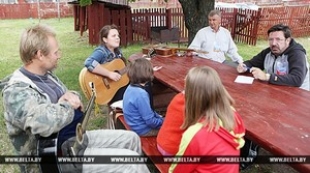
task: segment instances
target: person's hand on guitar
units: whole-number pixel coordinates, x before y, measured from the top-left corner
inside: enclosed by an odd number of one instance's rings
[[[108,76],[111,80],[115,81],[119,81],[121,79],[121,75],[119,73],[115,72],[110,72]]]
[[[64,95],[59,98],[58,103],[63,102],[68,102],[74,109],[78,109],[83,110],[83,104],[80,99],[79,96],[69,91],[67,91]]]
[[[199,54],[208,54],[208,52],[206,51],[201,50],[197,49],[183,49],[186,51],[185,56],[197,56]]]

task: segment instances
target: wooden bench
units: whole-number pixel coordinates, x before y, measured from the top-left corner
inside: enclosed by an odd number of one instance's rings
[[[153,137],[140,137],[141,141],[142,149],[145,155],[148,156],[161,156],[161,154],[158,150],[157,147],[156,137],[155,136]],[[152,159],[155,159],[151,157],[149,157],[158,170],[162,173],[167,173],[169,169],[170,165],[171,164],[156,163],[156,161]],[[128,130],[130,130],[130,128],[125,122],[123,114],[119,113],[116,116],[116,123],[118,128],[122,128],[119,126],[123,125],[124,128]],[[120,123],[122,124],[119,124]]]

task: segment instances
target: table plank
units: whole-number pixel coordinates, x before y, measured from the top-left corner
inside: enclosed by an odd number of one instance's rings
[[[220,63],[197,57],[178,57],[174,56],[165,58],[157,56],[151,59],[153,66],[162,66],[162,69],[154,73],[156,79],[174,90],[178,92],[184,90],[184,78],[190,68],[196,66],[206,65],[215,69],[218,73],[224,85],[236,102],[235,107],[242,117],[244,121],[247,131],[247,137],[256,142],[261,146],[270,152],[275,155],[284,155],[289,156],[306,155],[310,155],[310,124],[310,92],[296,87],[280,86],[270,84],[258,80],[254,80],[253,85],[234,83],[235,78],[239,75],[235,68]],[[292,167],[301,172],[310,171],[310,164],[293,164]]]

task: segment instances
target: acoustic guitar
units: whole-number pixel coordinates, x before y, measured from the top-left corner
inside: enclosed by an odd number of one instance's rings
[[[85,132],[86,126],[92,110],[94,103],[95,97],[95,90],[93,84],[91,84],[92,95],[90,99],[84,113],[80,109],[76,109],[74,113],[75,115],[73,121],[68,125],[62,129],[58,133],[54,133],[48,137],[44,137],[37,135],[38,140],[37,143],[37,151],[38,155],[42,158],[41,162],[39,165],[42,173],[61,173],[61,169],[58,160],[57,156],[62,156],[63,153],[59,152],[57,146],[62,144],[65,140],[75,136],[80,145],[84,141],[83,135]],[[75,133],[68,129],[74,128],[73,127],[77,128],[76,129]],[[74,146],[74,151],[76,151],[76,143]],[[62,136],[62,139],[59,139],[59,136]]]
[[[84,67],[81,71],[79,77],[80,86],[88,100],[91,98],[92,92],[90,87],[88,87],[90,82],[94,84],[94,86],[96,89],[96,98],[95,102],[100,105],[104,105],[108,103],[109,103],[116,93],[121,87],[125,86],[129,83],[129,79],[127,75],[127,68],[123,60],[119,58],[117,58],[110,62],[103,64],[101,64],[101,66],[111,71],[114,71],[120,74],[121,76],[120,80],[116,81],[114,81],[108,78],[91,72],[86,69],[88,68]]]
[[[202,53],[203,54],[208,54],[208,52],[203,50],[196,49],[180,48],[175,48],[164,46],[147,46],[142,48],[142,53],[145,54],[149,54],[148,52],[152,51],[150,50],[155,50],[155,54],[153,55],[158,55],[162,57],[168,57],[176,55],[179,56],[183,56],[190,52]]]

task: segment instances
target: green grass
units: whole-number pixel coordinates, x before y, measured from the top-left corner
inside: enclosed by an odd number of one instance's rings
[[[19,41],[22,31],[29,26],[39,23],[44,23],[52,26],[56,30],[62,53],[62,57],[59,63],[59,67],[55,71],[62,81],[66,84],[69,89],[80,91],[81,94],[78,79],[79,71],[83,68],[83,63],[86,57],[90,55],[95,47],[88,45],[88,38],[85,32],[82,37],[79,35],[79,31],[74,31],[74,23],[73,18],[63,18],[61,19],[43,19],[40,21],[35,19],[31,20],[26,19],[22,20],[1,20],[0,25],[0,79],[1,79],[13,72],[16,69],[22,65],[19,56]],[[1,141],[0,146],[0,151],[1,155],[12,155],[14,152],[9,139],[7,135],[6,128],[3,116],[3,107],[1,103],[0,110],[0,137]],[[249,59],[267,46],[267,41],[258,41],[257,46],[252,46],[237,43],[240,55],[245,59]],[[105,111],[100,111],[95,117],[90,120],[89,125],[91,129],[100,128],[104,126],[105,120],[101,114]],[[122,50],[126,58],[132,54],[141,51],[144,44],[137,44],[122,48]],[[0,172],[18,172],[17,165],[0,165]],[[310,38],[298,38],[297,41],[304,45],[308,52],[310,52]],[[2,103],[2,97],[0,100]]]

